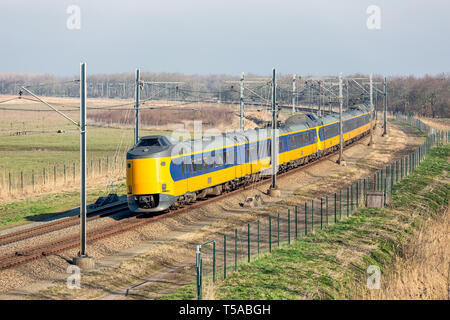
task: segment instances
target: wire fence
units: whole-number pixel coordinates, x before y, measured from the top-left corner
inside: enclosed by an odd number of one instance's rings
[[[6,171],[0,172],[0,197],[7,197],[13,195],[20,195],[28,193],[34,193],[54,187],[58,187],[72,185],[79,182],[80,172],[79,162],[69,162],[62,164],[57,164],[45,166],[39,169],[33,169],[31,171]],[[106,156],[106,157],[94,159],[87,161],[87,178],[91,179],[103,177],[111,177],[115,179],[121,177],[125,177],[126,172],[125,157],[115,157]]]
[[[249,263],[263,254],[289,244],[298,239],[312,234],[317,230],[321,230],[329,225],[334,224],[349,216],[361,207],[366,205],[368,194],[376,191],[386,205],[392,198],[392,187],[415,170],[424,158],[432,146],[447,144],[450,139],[450,132],[438,131],[426,125],[417,119],[397,113],[394,117],[397,120],[419,129],[427,135],[425,142],[413,152],[391,163],[358,181],[344,187],[334,194],[330,194],[305,202],[300,203],[288,209],[259,219],[255,222],[239,227],[224,234],[219,238],[206,242],[213,245],[200,245],[196,247],[196,291],[198,299],[202,299],[204,282],[214,282],[219,278],[226,279],[229,274],[238,270],[241,265]]]

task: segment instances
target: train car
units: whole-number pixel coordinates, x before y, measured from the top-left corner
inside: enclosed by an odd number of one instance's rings
[[[127,152],[127,190],[129,210],[140,212],[157,212],[180,207],[204,198],[221,194],[251,183],[264,177],[271,167],[271,154],[272,132],[271,128],[262,128],[204,138],[190,141],[180,142],[168,136],[160,135],[146,136],[141,138],[136,146]],[[334,114],[319,118],[313,114],[301,114],[290,117],[280,128],[278,134],[278,171],[282,172],[314,160],[337,149],[339,145],[339,116]],[[370,129],[369,118],[374,119],[372,111],[365,105],[357,105],[349,108],[343,115],[344,141],[348,144],[368,133]]]

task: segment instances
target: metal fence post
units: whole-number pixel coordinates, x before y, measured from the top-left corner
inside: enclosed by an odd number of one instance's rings
[[[226,239],[226,234],[224,234],[224,279],[226,279],[227,273],[227,259],[226,254],[227,250]]]
[[[347,187],[347,211],[346,209],[347,213],[347,218],[349,215],[349,193],[350,187]]]
[[[216,255],[215,240],[213,243],[213,282],[215,282],[216,276]]]
[[[295,239],[298,239],[298,206],[295,206]]]
[[[394,173],[393,171],[394,167],[392,162],[390,166],[390,171],[391,185],[391,189],[392,191],[392,187],[394,179]]]
[[[250,222],[248,225],[248,263],[250,263],[250,254],[251,256],[250,247]]]
[[[320,228],[323,229],[323,199],[321,196],[320,201]]]
[[[237,229],[235,229],[235,271],[237,271]]]
[[[354,197],[353,188],[354,184],[352,184],[351,186],[350,184],[351,199],[350,206],[351,204],[351,209],[350,213],[352,213],[354,208]]]
[[[290,225],[290,209],[288,209],[288,243],[289,245],[291,241],[290,240],[291,236],[290,238],[290,228],[291,230]]]
[[[307,202],[305,202],[305,235],[307,235]]]
[[[367,191],[366,182],[367,184],[366,180],[367,180],[365,176],[363,184],[363,200],[365,203],[366,189]]]
[[[272,248],[271,242],[272,238],[271,231],[272,227],[271,229],[271,217],[269,214],[269,252],[271,252],[271,246]]]
[[[278,211],[277,218],[277,245],[279,248],[280,244],[280,214]]]
[[[335,193],[334,196],[334,223],[337,223],[337,193]]]
[[[313,233],[314,229],[314,200],[311,200],[311,230]]]
[[[359,189],[360,180],[358,180],[356,186],[356,208],[359,208],[359,200],[360,196]]]
[[[257,224],[257,247],[258,257],[260,253],[260,222],[258,219]]]
[[[403,158],[401,158],[400,167],[400,176],[402,180],[403,178]]]
[[[202,285],[201,280],[202,282],[201,265],[201,259],[200,246],[199,244],[196,248],[196,280],[197,294],[197,298],[198,300],[202,300]]]
[[[328,220],[329,210],[328,199],[328,195],[326,195],[326,224],[328,227]]]

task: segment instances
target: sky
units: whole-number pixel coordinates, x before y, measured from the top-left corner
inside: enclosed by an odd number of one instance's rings
[[[450,1],[443,0],[237,0],[80,0],[1,0],[0,5],[0,72],[31,72],[70,76],[78,74],[80,61],[86,62],[88,74],[132,73],[137,68],[147,72],[176,72],[188,74],[224,74],[237,75],[242,72],[269,75],[273,67],[281,74],[315,75],[320,76],[337,74],[372,73],[390,76],[436,74],[450,72]],[[80,14],[71,10],[74,5]],[[372,6],[376,6],[377,10],[368,10]]]

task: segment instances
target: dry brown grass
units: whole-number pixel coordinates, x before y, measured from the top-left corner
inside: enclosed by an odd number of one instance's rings
[[[80,173],[78,167],[73,175],[73,167],[68,167],[66,176],[59,167],[55,178],[53,168],[47,168],[46,179],[44,180],[42,172],[36,174],[33,179],[30,174],[24,175],[22,181],[20,175],[13,176],[11,187],[9,187],[8,176],[5,172],[0,172],[0,203],[16,201],[25,197],[61,191],[70,191],[79,189]],[[97,186],[101,185],[106,186],[116,183],[125,177],[125,167],[121,162],[121,165],[116,165],[113,163],[109,168],[92,167],[88,169],[87,186]]]
[[[409,242],[403,245],[400,251],[401,253],[395,257],[393,265],[388,271],[386,275],[381,275],[381,290],[369,290],[364,292],[363,299],[416,300],[450,300],[450,229],[450,213],[448,209],[445,214],[436,218],[430,218],[422,224],[420,228],[414,233]]]
[[[202,298],[204,300],[216,300],[216,289],[214,283],[211,281],[207,281],[204,285],[203,287]]]

